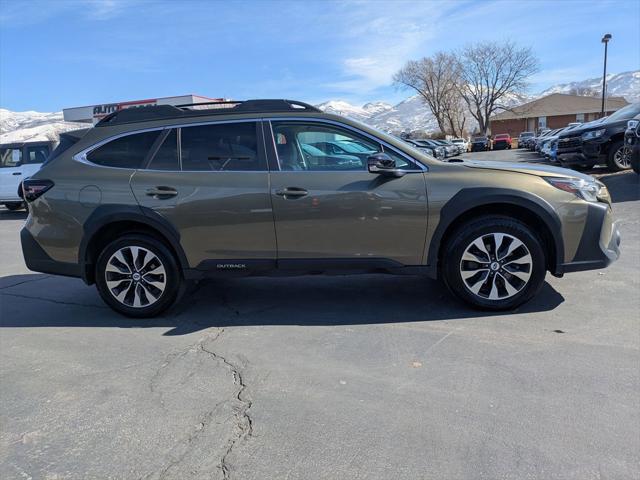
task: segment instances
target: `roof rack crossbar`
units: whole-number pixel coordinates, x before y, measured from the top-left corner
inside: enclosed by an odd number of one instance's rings
[[[95,125],[100,126],[155,120],[160,120],[172,118],[212,115],[220,115],[238,113],[258,113],[299,111],[314,112],[321,112],[320,110],[309,104],[300,101],[280,99],[262,99],[258,100],[234,101],[216,101],[199,103],[175,105],[159,105],[122,109],[107,115]],[[208,105],[234,105],[228,108],[209,108],[199,109],[195,107]]]

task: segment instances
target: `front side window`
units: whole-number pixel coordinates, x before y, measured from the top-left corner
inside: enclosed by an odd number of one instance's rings
[[[384,150],[380,144],[374,141],[349,130],[330,125],[298,122],[272,122],[274,141],[280,169],[284,171],[367,171],[367,158],[375,153],[384,151],[396,161],[396,167],[408,169],[416,168],[402,156],[390,150]]]
[[[138,169],[142,164],[161,131],[150,131],[141,133],[128,135],[115,139],[95,149],[87,154],[87,160],[96,164],[111,167],[133,169]]]
[[[45,145],[41,146],[37,146],[27,147],[26,158],[26,163],[33,164],[40,164],[44,163],[47,158],[49,154],[49,148]]]
[[[0,150],[0,167],[4,168],[13,167],[19,166],[22,162],[22,148],[4,148]]]
[[[183,171],[261,171],[266,170],[266,163],[258,153],[258,146],[255,122],[238,122],[240,123],[216,124],[181,128],[181,154]]]

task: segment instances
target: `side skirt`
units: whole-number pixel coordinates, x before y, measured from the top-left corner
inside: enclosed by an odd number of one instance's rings
[[[202,262],[194,269],[184,270],[186,280],[194,280],[208,278],[242,277],[247,276],[285,276],[308,275],[340,275],[381,273],[399,275],[427,275],[431,272],[428,266],[422,266],[404,265],[393,260],[381,258],[355,259],[349,258],[329,258],[325,259],[271,259],[207,260]]]

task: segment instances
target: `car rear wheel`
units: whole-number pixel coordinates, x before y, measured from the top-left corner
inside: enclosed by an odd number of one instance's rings
[[[5,203],[4,205],[7,209],[11,211],[16,211],[26,207],[25,206],[24,202],[8,202],[10,203]]]
[[[631,168],[631,148],[625,144],[622,140],[615,142],[609,150],[607,164],[612,171],[619,171],[626,170]]]
[[[521,222],[510,217],[494,216],[486,216],[477,219],[463,226],[450,237],[452,240],[444,253],[442,274],[447,286],[454,295],[475,307],[488,310],[507,310],[515,308],[531,299],[540,289],[544,281],[546,270],[545,256],[539,239],[529,227]]]
[[[111,308],[125,316],[143,318],[156,316],[172,305],[178,296],[183,280],[175,258],[163,243],[150,236],[133,234],[121,237],[105,247],[97,259],[95,275],[97,288],[102,298]]]

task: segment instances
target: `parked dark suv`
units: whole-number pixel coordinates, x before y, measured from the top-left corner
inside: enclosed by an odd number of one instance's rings
[[[491,141],[488,137],[484,136],[477,136],[472,139],[471,144],[471,152],[480,151],[487,151],[491,149]]]
[[[635,173],[640,174],[640,115],[638,115],[633,119],[628,121],[625,133],[625,143],[630,150],[631,166]]]
[[[631,168],[631,148],[625,145],[624,134],[628,121],[640,113],[640,102],[628,105],[617,111],[601,122],[590,122],[581,127],[571,129],[560,135],[558,139],[557,158],[562,165],[590,168],[597,164],[606,164],[613,172]]]
[[[605,267],[619,256],[619,238],[605,185],[577,172],[549,167],[481,162],[444,163],[436,160],[400,140],[343,117],[326,114],[307,104],[284,100],[257,100],[194,106],[157,106],[123,110],[110,114],[22,184],[31,211],[20,236],[27,266],[34,271],[80,277],[88,284],[96,284],[102,299],[119,313],[143,318],[160,313],[177,300],[185,282],[210,277],[275,274],[380,272],[425,275],[442,279],[453,293],[470,304],[485,309],[511,309],[532,298],[541,287],[547,270],[558,277],[567,272]]]

